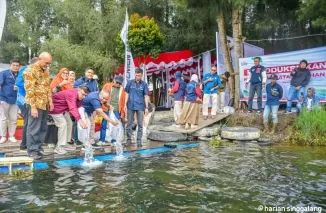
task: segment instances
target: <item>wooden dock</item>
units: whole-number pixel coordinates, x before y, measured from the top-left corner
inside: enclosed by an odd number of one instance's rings
[[[168,132],[174,132],[190,134],[195,132],[201,129],[216,123],[221,121],[229,116],[231,114],[218,113],[214,119],[212,119],[209,115],[208,118],[205,120],[204,120],[202,115],[200,115],[200,118],[199,123],[197,127],[192,129],[185,129],[184,126],[178,127],[172,126],[171,123],[161,123],[158,125],[154,125],[150,126],[151,131],[152,130]]]
[[[48,148],[48,147],[45,143],[43,146],[44,151],[46,154],[42,159],[38,161],[34,161],[34,162],[38,162],[43,161],[52,162],[56,160],[68,159],[82,157],[84,156],[84,151],[82,150],[82,146],[76,146],[76,150],[72,151],[70,151],[65,155],[59,155],[55,153],[54,153],[53,149]],[[16,142],[18,143],[12,143],[8,142],[1,144],[0,145],[0,153],[4,154],[5,158],[10,157],[27,157],[27,151],[20,151],[20,141]],[[133,152],[139,150],[143,150],[153,148],[163,147],[164,146],[164,142],[157,142],[148,140],[148,141],[143,142],[143,146],[141,148],[137,148],[136,143],[133,141],[130,147],[124,147],[124,152]],[[98,148],[95,148],[94,152],[94,156],[98,155],[111,154],[115,154],[115,147],[109,143],[105,145]],[[182,142],[184,143],[179,143],[181,144],[188,143],[186,142]],[[125,142],[123,142],[124,146]]]

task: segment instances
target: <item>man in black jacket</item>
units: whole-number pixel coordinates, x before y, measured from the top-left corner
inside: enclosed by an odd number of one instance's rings
[[[307,68],[308,63],[307,62],[306,60],[302,60],[300,63],[300,67],[293,70],[290,75],[292,76],[291,83],[288,93],[287,100],[287,106],[286,113],[290,113],[292,108],[292,100],[294,99],[298,99],[300,94],[304,94],[304,88],[309,82],[311,76],[310,72]]]

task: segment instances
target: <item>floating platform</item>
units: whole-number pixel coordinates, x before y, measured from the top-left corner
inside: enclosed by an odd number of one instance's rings
[[[34,161],[33,166],[25,165],[16,165],[12,167],[12,170],[22,169],[23,170],[28,170],[33,169],[37,170],[50,168],[52,164],[54,167],[76,166],[80,166],[83,162],[83,155],[72,157],[72,155],[65,155],[60,157],[62,159],[49,158],[45,158],[40,161]],[[139,149],[134,149],[133,147],[126,149],[130,151],[124,152],[122,156],[126,158],[135,155],[139,155],[143,156],[161,153],[169,151],[176,149],[183,149],[192,148],[198,146],[198,143],[179,143],[175,148],[171,148],[165,147],[163,143],[155,142],[148,142],[147,147],[146,145]],[[115,154],[98,152],[99,150],[97,149],[94,155],[94,159],[101,161],[108,161],[113,160],[117,157]],[[0,166],[0,173],[9,173],[8,167],[4,166]],[[8,157],[3,157],[3,161],[7,161]]]

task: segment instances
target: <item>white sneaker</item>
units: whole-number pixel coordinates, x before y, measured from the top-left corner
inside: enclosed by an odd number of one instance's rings
[[[54,150],[54,152],[60,155],[64,155],[68,153],[66,152],[68,151],[64,150],[63,146],[57,146]]]
[[[100,141],[96,143],[96,144],[100,146],[105,145],[105,142]]]
[[[53,149],[55,148],[55,145],[53,144],[48,144],[48,148]]]
[[[66,145],[64,145],[63,148],[65,151],[72,151],[76,150],[76,147],[74,146],[72,146],[68,144]]]
[[[191,129],[197,128],[199,126],[197,125],[191,125]]]
[[[16,143],[17,141],[15,137],[9,137],[8,140],[13,143]]]
[[[185,125],[185,129],[189,129],[190,127],[190,126],[187,122]]]
[[[1,137],[0,142],[0,144],[5,143],[7,140],[7,138],[5,137]]]

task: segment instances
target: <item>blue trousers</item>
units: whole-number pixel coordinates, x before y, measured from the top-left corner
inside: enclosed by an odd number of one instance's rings
[[[299,99],[300,94],[305,92],[305,91],[304,87],[302,87],[298,90],[299,91],[295,90],[295,86],[293,86],[291,85],[288,92],[287,101],[287,109],[285,109],[289,112],[291,111],[292,107],[292,100],[295,99]],[[297,112],[299,112],[299,110],[297,107]]]
[[[278,113],[277,115],[278,111],[279,105],[265,105],[265,107],[263,115],[263,121],[264,123],[268,123],[268,119],[271,112],[272,114],[273,123],[278,123]]]

